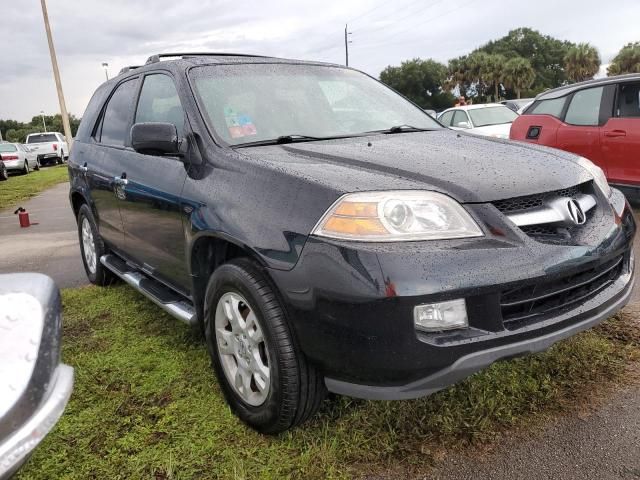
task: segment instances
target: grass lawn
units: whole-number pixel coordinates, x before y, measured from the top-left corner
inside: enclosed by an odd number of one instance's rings
[[[22,175],[12,174],[7,181],[0,182],[0,209],[9,207],[13,208],[18,206],[20,202],[36,195],[42,191],[56,184],[68,181],[68,175],[67,164],[47,167],[41,167],[40,171],[32,171],[27,175]]]
[[[261,436],[245,427],[230,412],[214,379],[205,345],[193,337],[188,329],[125,285],[106,288],[86,287],[63,291],[64,315],[63,360],[76,369],[75,391],[64,415],[18,476],[22,479],[168,479],[339,478],[366,477],[390,469],[403,475],[425,471],[445,451],[488,442],[507,427],[526,426],[579,403],[602,386],[623,378],[626,364],[640,360],[640,333],[623,313],[597,328],[561,343],[545,353],[499,363],[457,385],[423,400],[396,402],[369,402],[343,398],[328,399],[318,416],[300,428],[276,437]]]

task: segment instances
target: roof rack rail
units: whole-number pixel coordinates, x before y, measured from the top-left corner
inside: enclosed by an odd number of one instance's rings
[[[230,56],[247,57],[251,57],[268,58],[263,55],[247,54],[240,53],[220,52],[194,52],[190,53],[164,53],[156,54],[151,56],[147,59],[146,64],[157,63],[163,58],[175,58],[179,57],[183,58],[203,56]]]
[[[118,75],[120,75],[129,72],[129,71],[137,69],[141,67],[140,65],[134,65],[132,66],[128,66],[124,67],[119,71]]]

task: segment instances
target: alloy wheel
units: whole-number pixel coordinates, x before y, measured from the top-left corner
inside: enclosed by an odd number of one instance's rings
[[[96,272],[96,260],[97,262],[95,246],[92,229],[88,219],[85,216],[82,221],[82,229],[81,233],[82,237],[83,249],[84,258],[88,268],[92,274]]]

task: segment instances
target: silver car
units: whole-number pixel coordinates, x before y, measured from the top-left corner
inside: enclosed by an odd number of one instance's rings
[[[32,169],[36,171],[40,169],[40,163],[37,155],[28,146],[17,143],[0,143],[0,157],[5,166],[7,171],[19,171],[27,175]]]

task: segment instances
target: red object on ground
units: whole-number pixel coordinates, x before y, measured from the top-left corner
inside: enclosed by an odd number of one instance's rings
[[[31,225],[28,212],[27,212],[24,208],[20,207],[13,213],[18,215],[20,226],[21,228],[25,228],[30,226]]]

